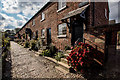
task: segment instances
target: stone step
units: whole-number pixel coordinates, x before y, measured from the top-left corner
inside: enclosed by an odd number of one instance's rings
[[[73,50],[66,50],[66,53],[68,54]]]
[[[69,66],[66,64],[62,62],[58,62],[58,66],[62,68],[67,71],[69,71],[70,66]]]
[[[65,58],[61,58],[61,62],[65,63],[66,65],[67,63],[67,59]]]
[[[68,74],[70,72],[68,71],[67,71],[62,68],[58,66],[55,66],[56,69],[64,73],[64,74]]]
[[[62,54],[66,57],[70,55],[68,54]]]
[[[60,67],[65,70],[68,71],[69,71],[70,66],[69,66],[66,64],[62,62],[56,61],[55,59],[48,57],[44,57],[47,59],[53,62],[59,67]]]

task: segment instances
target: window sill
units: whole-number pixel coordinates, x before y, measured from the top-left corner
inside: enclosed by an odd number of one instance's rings
[[[34,26],[36,25],[31,25]]]
[[[68,6],[65,6],[60,9],[56,11],[59,12],[66,8]]]
[[[46,19],[42,19],[42,20],[39,21],[41,22],[45,20]]]
[[[45,36],[42,36],[41,39],[45,39]]]
[[[56,37],[61,38],[66,38],[68,36],[66,35],[59,35]]]

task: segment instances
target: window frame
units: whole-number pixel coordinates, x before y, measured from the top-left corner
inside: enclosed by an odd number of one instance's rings
[[[41,15],[41,20],[40,21],[46,20],[45,19],[45,13],[42,12]]]
[[[58,24],[57,30],[57,34],[58,36],[56,37],[66,37],[67,33],[67,24],[65,23],[60,23],[62,24]],[[60,26],[62,30],[58,30],[60,29]],[[66,29],[63,29],[64,28]],[[65,32],[64,33],[64,31],[65,31]]]
[[[107,20],[108,18],[107,12],[108,12],[106,8],[105,9],[105,16]]]
[[[35,20],[33,18],[32,22],[32,26],[36,25],[35,24]]]
[[[41,29],[41,38],[45,38],[45,29],[43,29],[45,28]],[[44,31],[43,32],[43,30],[44,30]],[[43,34],[44,34],[44,35],[43,36]]]
[[[58,8],[57,12],[58,12],[64,9],[65,7],[66,9],[67,2],[62,0],[59,0],[58,4]]]

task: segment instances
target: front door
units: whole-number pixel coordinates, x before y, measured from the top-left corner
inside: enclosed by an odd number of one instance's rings
[[[105,61],[109,60],[108,59],[109,48],[110,48],[112,36],[112,32],[106,32],[105,39]]]
[[[75,21],[72,26],[72,40],[71,41],[73,42],[71,42],[73,46],[76,40],[77,42],[78,37],[82,43],[83,39],[83,23],[78,21]]]
[[[47,44],[48,46],[51,42],[51,28],[48,28],[47,31]]]

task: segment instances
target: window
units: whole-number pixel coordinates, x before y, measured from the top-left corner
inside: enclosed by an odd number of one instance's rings
[[[105,14],[106,20],[108,18],[107,15],[107,9],[105,7]]]
[[[61,23],[63,24],[58,25],[58,35],[66,35],[67,31],[67,27],[66,23]]]
[[[43,12],[41,16],[41,20],[42,22],[45,18],[45,14]]]
[[[44,37],[45,35],[45,29],[42,29],[41,32],[41,37]]]
[[[33,20],[32,24],[34,27],[35,23],[35,20]]]
[[[66,0],[59,0],[58,5],[58,10],[60,10],[66,7]]]

